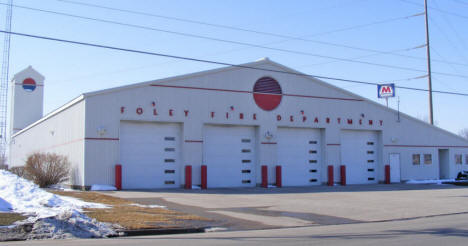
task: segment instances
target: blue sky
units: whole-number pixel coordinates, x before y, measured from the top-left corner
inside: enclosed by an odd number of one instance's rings
[[[167,30],[308,53],[307,55],[246,46],[129,27],[63,16],[20,8],[13,8],[12,31],[155,52],[240,64],[266,57],[307,74],[352,79],[379,83],[384,82],[394,82],[398,85],[419,88],[427,88],[427,79],[410,79],[426,74],[426,48],[413,48],[425,44],[424,16],[412,16],[424,12],[422,0],[293,0],[289,1],[281,0],[136,0],[132,1],[116,0],[72,0],[77,2],[98,4],[104,6],[235,27],[296,37],[303,37],[313,41],[303,41],[178,21],[90,7],[57,0],[13,0],[16,5]],[[85,47],[23,37],[11,36],[10,76],[30,65],[45,75],[45,113],[49,112],[84,92],[92,91],[219,67],[215,65]],[[468,93],[468,0],[429,0],[429,8],[433,79],[433,89]],[[464,128],[468,128],[468,97],[434,94],[434,117],[437,125],[455,133]],[[428,104],[427,93],[414,91],[398,90],[401,111],[422,119],[428,116]],[[328,82],[380,103],[386,103],[376,98],[376,87],[328,80]],[[411,71],[367,64],[363,62],[402,67],[422,71]],[[4,28],[5,5],[0,5],[0,28]],[[322,58],[318,55],[349,59],[353,62]],[[391,99],[388,104],[393,108],[397,108],[397,99]],[[361,49],[382,51],[380,53],[365,51]]]

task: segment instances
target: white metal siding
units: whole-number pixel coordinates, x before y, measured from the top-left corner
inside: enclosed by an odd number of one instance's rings
[[[204,164],[207,165],[207,183],[208,187],[251,187],[256,185],[255,174],[256,159],[255,140],[255,127],[227,126],[216,126],[206,125],[204,135]]]
[[[26,160],[29,155],[35,152],[50,153],[54,153],[66,156],[71,164],[71,176],[70,183],[76,185],[84,185],[84,129],[85,101],[83,100],[71,106],[60,113],[38,123],[33,127],[15,136],[10,143],[10,151],[9,162],[10,166],[20,166],[24,165]]]
[[[341,151],[342,165],[346,165],[346,182],[349,184],[361,184],[376,183],[378,182],[376,173],[379,166],[378,161],[378,136],[376,131],[365,131],[343,130],[341,133]]]
[[[278,128],[277,134],[278,148],[278,165],[282,165],[282,181],[284,186],[298,186],[317,185],[321,184],[320,178],[321,156],[321,138],[319,129],[285,128]]]
[[[155,188],[170,188],[179,187],[180,183],[180,152],[181,128],[179,124],[159,123],[151,123],[121,122],[120,137],[120,159],[122,166],[122,189]]]

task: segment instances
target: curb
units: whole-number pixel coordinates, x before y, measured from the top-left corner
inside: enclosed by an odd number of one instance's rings
[[[131,230],[119,230],[117,231],[118,235],[118,237],[133,236],[155,235],[179,234],[186,233],[204,233],[206,228],[202,227],[204,228],[182,228],[162,229],[151,229]]]

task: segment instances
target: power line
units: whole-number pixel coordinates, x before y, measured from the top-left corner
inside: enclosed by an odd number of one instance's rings
[[[442,35],[447,41],[460,58],[461,58],[466,61],[468,61],[467,57],[464,55],[463,51],[458,48],[458,45],[457,45],[450,39],[448,34],[441,28],[435,19],[431,18],[430,19],[431,21],[434,25],[443,35]]]
[[[359,28],[380,24],[406,19],[418,16],[423,15],[423,13],[419,13],[407,16],[393,18],[362,24],[319,33],[314,34],[301,37],[297,37],[291,36],[275,33],[243,28],[228,25],[224,25],[211,23],[190,19],[161,15],[145,12],[112,7],[102,5],[86,3],[77,1],[69,0],[55,0],[62,2],[72,4],[85,6],[103,9],[145,16],[178,21],[182,22],[191,23],[208,26],[239,31],[247,32],[264,35],[284,38],[291,39],[295,39],[305,41],[310,41],[308,40],[304,40],[305,37],[317,36]]]
[[[390,52],[392,51],[384,51],[340,44],[315,40],[307,39],[308,37],[312,37],[361,28],[401,20],[424,15],[424,12],[400,17],[391,18],[383,20],[351,26],[333,30],[314,34],[297,37],[277,33],[267,32],[244,28],[198,21],[197,20],[187,19],[176,17],[161,15],[151,13],[112,7],[102,5],[85,3],[71,0],[55,0],[62,2],[71,4],[84,6],[120,12],[165,19],[208,26],[220,28],[246,32],[263,35],[284,38],[284,40],[269,43],[265,45],[282,43],[291,40],[296,40],[316,43],[338,47],[353,49],[372,52],[378,54],[386,54],[408,58],[422,60],[426,61],[426,58],[406,55]],[[432,60],[435,62],[445,63],[464,66],[468,66],[468,64],[459,63],[450,61]]]
[[[174,31],[139,25],[120,22],[89,17],[82,16],[71,14],[47,10],[28,7],[24,6],[14,5],[14,7],[22,8],[32,10],[65,16],[82,19],[106,23],[142,29],[146,30],[162,32],[177,35],[185,36],[195,38],[203,39],[220,42],[233,44],[252,47],[282,52],[328,59],[339,61],[369,65],[388,68],[410,71],[425,72],[425,70],[385,64],[342,58],[325,55],[316,54],[308,52],[278,48],[271,47],[255,44],[212,37],[204,36],[196,34],[186,33]],[[468,78],[468,75],[453,74],[441,72],[432,72],[436,74],[454,77]]]
[[[464,5],[468,5],[468,2],[466,2],[459,0],[451,0],[453,1],[460,4]]]
[[[455,35],[459,42],[463,46],[468,47],[463,39],[448,17],[444,15],[442,15],[442,16],[444,20],[448,25],[450,28],[455,34]],[[434,1],[434,3],[438,8],[439,6],[437,2],[438,1]]]
[[[275,48],[261,45],[222,39],[186,33],[178,32],[155,28],[147,26],[126,23],[102,19],[83,16],[67,13],[48,10],[19,5],[13,5],[14,7],[24,9],[46,13],[94,21],[136,28],[169,33],[172,34],[187,36],[215,41],[231,43],[239,45],[248,46],[258,48],[271,49],[279,51],[296,53],[301,51],[297,51]],[[392,51],[381,51],[377,50],[334,43],[322,41],[307,39],[300,37],[296,37],[279,34],[258,31],[246,29],[239,29],[242,31],[271,36],[286,38],[285,40],[267,43],[268,45],[281,43],[291,39],[315,43],[337,47],[345,48],[376,53],[377,54],[388,54],[407,58],[424,59],[422,58],[398,54],[396,54]],[[392,20],[404,18],[410,18],[421,14],[415,14],[409,16],[401,17],[392,19]],[[238,28],[221,25],[221,27],[230,29],[239,30]],[[220,28],[220,25],[202,22],[205,25],[213,25]],[[97,6],[93,4],[83,4],[86,6]],[[194,23],[201,24],[198,21]],[[69,2],[68,0],[63,2]],[[178,17],[176,20],[180,20]],[[192,22],[191,20],[186,22]]]
[[[445,10],[433,7],[429,7],[427,8],[432,9],[438,11],[438,12],[454,16],[465,19],[468,19],[468,16],[463,15],[453,12],[452,12]],[[406,0],[401,0],[399,1],[414,5],[423,7],[425,5],[421,4]]]
[[[237,67],[246,69],[266,71],[305,77],[333,80],[337,81],[355,83],[359,84],[374,85],[378,85],[378,83],[347,79],[341,78],[337,78],[325,76],[320,76],[295,72],[284,71],[272,69],[261,68],[235,64],[224,62],[202,59],[180,56],[167,54],[148,51],[138,50],[118,47],[99,44],[76,41],[56,38],[44,36],[22,33],[16,32],[9,32],[4,30],[0,30],[1,33],[3,33],[32,38],[53,41],[84,46],[120,51],[141,54],[163,57],[183,60],[197,62],[219,65]],[[462,96],[468,96],[468,93],[463,93],[447,91],[433,90],[433,92],[443,94],[455,95]],[[397,88],[409,90],[420,91],[429,91],[426,89],[416,88],[400,86],[396,86]]]

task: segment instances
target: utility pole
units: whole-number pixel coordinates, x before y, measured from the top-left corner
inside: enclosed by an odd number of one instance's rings
[[[432,90],[431,69],[430,49],[429,34],[428,14],[427,1],[428,0],[424,0],[425,14],[425,18],[426,36],[426,40],[427,60],[428,80],[429,101],[429,120],[431,125],[433,125],[433,111]]]

